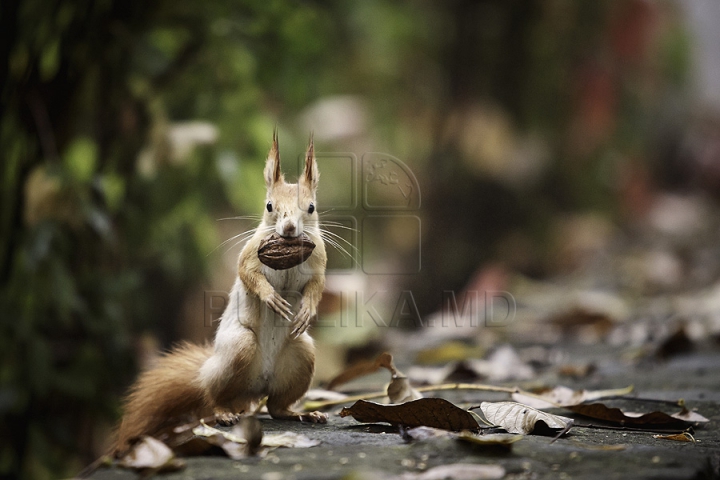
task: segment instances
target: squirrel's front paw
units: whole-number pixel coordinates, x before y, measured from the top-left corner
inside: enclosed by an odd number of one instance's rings
[[[293,322],[293,329],[290,334],[292,338],[297,338],[304,333],[308,329],[313,316],[314,316],[314,312],[304,306],[302,306],[299,311]]]
[[[286,300],[279,294],[273,290],[271,294],[262,299],[268,306],[270,308],[281,316],[285,319],[290,322],[292,315],[292,311],[290,303]]]

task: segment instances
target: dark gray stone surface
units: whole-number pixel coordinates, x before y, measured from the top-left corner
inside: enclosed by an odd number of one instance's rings
[[[447,438],[405,443],[395,429],[386,425],[362,425],[349,418],[340,418],[334,409],[327,425],[309,425],[261,418],[265,432],[295,431],[322,441],[321,445],[307,449],[279,448],[260,458],[236,461],[221,457],[195,457],[186,459],[187,466],[183,471],[162,475],[167,479],[256,478],[268,480],[283,479],[383,478],[408,472],[419,472],[440,465],[452,463],[487,463],[504,465],[509,479],[601,479],[624,478],[653,479],[691,479],[720,478],[720,348],[709,344],[693,353],[675,357],[665,361],[652,360],[631,365],[622,360],[621,350],[606,346],[569,346],[563,350],[571,361],[597,361],[598,369],[592,376],[573,382],[546,379],[546,383],[563,384],[577,388],[614,388],[635,385],[634,395],[643,398],[675,401],[683,397],[689,408],[695,408],[711,422],[695,430],[696,443],[685,443],[653,438],[653,433],[574,427],[568,435],[552,443],[550,437],[530,435],[514,445],[510,452],[466,444]],[[486,400],[505,400],[505,395],[480,392],[456,391],[437,393],[463,407]],[[672,414],[678,407],[656,402],[617,400],[612,404],[636,411],[664,410]],[[133,472],[116,468],[105,468],[94,473],[93,479],[130,479],[138,476]],[[577,417],[577,424],[598,423]]]

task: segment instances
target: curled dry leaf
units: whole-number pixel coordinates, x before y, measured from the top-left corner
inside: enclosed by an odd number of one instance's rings
[[[540,411],[529,406],[513,402],[483,402],[480,407],[486,419],[494,425],[502,427],[510,433],[521,434],[526,435],[531,433],[541,421],[549,428],[555,430],[567,430],[573,425],[573,420],[569,418],[550,414]]]
[[[685,406],[680,412],[670,415],[673,417],[687,422],[694,423],[706,423],[710,420],[695,411],[688,410]]]
[[[381,368],[385,368],[389,370],[391,374],[396,375],[397,371],[393,363],[392,355],[386,352],[384,352],[371,361],[362,361],[354,364],[347,368],[342,372],[334,377],[329,383],[327,387],[328,390],[333,390],[341,385],[360,377],[374,373]]]
[[[460,480],[468,480],[499,479],[504,477],[506,472],[503,466],[496,464],[449,464],[435,467],[423,472],[418,473],[410,472],[404,474],[398,478],[404,480],[443,480],[447,479]]]
[[[695,441],[694,437],[688,432],[684,432],[679,434],[661,435],[653,435],[653,438],[658,439],[670,440],[675,441],[686,442],[690,442],[694,443]]]
[[[596,419],[619,424],[623,426],[650,428],[673,427],[685,427],[692,423],[709,421],[695,412],[690,412],[686,408],[676,414],[671,415],[658,411],[647,413],[623,412],[620,408],[610,407],[600,403],[569,406],[565,407],[569,410],[584,416]],[[696,418],[696,420],[688,420],[685,418]]]
[[[512,394],[512,399],[516,402],[540,409],[576,405],[588,401],[614,396],[625,395],[633,391],[633,385],[620,389],[598,390],[594,391],[588,390],[575,390],[562,386],[556,386],[556,387],[527,392],[521,390]]]
[[[387,392],[390,402],[394,404],[407,402],[419,399],[424,397],[418,391],[411,387],[408,378],[403,376],[394,376],[387,388]]]
[[[394,425],[403,425],[409,427],[427,426],[447,430],[459,431],[464,430],[478,430],[478,424],[470,413],[441,398],[423,398],[406,403],[394,405],[386,405],[360,400],[350,407],[343,408],[340,413],[341,417],[351,416],[360,422],[367,423],[385,422]]]
[[[411,387],[408,378],[394,366],[392,354],[384,352],[371,362],[361,362],[350,367],[335,377],[328,386],[329,391],[345,383],[361,376],[373,373],[382,368],[388,369],[392,376],[391,381],[387,388],[387,394],[391,403],[402,403],[422,398],[422,394]]]
[[[175,458],[173,451],[166,445],[162,442],[150,436],[144,436],[119,460],[118,465],[125,468],[130,468],[138,470],[171,471],[179,469],[184,467],[184,462]]]

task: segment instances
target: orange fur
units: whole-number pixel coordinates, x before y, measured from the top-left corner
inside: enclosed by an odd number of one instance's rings
[[[166,429],[188,420],[192,417],[200,418],[212,414],[206,395],[196,379],[200,367],[212,353],[211,347],[184,343],[158,359],[157,366],[142,373],[127,396],[124,407],[125,414],[118,430],[116,452],[123,452],[134,439],[142,435],[157,436]]]

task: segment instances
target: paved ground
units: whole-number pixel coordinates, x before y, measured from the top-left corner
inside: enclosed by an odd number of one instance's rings
[[[630,367],[621,360],[621,349],[604,346],[570,346],[563,351],[571,361],[596,361],[599,369],[592,376],[569,386],[581,388],[617,388],[632,384],[638,397],[674,401],[682,398],[690,406],[712,421],[694,432],[697,443],[686,443],[652,438],[652,433],[594,429],[575,427],[564,437],[551,444],[551,438],[531,435],[516,443],[510,452],[472,446],[449,439],[435,439],[407,444],[391,426],[359,424],[351,418],[342,418],[332,413],[328,425],[308,425],[262,418],[264,432],[296,431],[322,441],[321,445],[307,449],[276,449],[263,458],[238,461],[220,457],[196,457],[187,459],[187,469],[163,476],[169,479],[192,478],[234,478],[291,479],[382,478],[407,472],[420,472],[439,465],[461,462],[499,464],[505,467],[509,479],[597,478],[682,479],[720,478],[720,349],[708,343],[692,353],[673,357],[666,361],[649,361]],[[442,396],[461,405],[477,403],[483,400],[505,400],[504,394],[476,392],[443,392]],[[93,479],[127,479],[137,477],[131,472],[114,468],[97,471]],[[620,400],[617,406],[650,411],[669,407],[659,403]],[[578,418],[577,423],[592,423]]]

